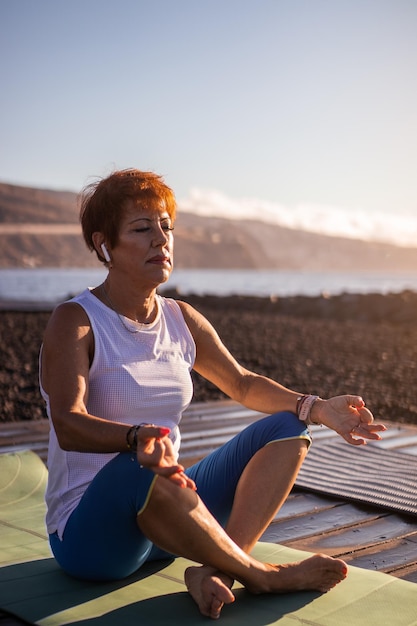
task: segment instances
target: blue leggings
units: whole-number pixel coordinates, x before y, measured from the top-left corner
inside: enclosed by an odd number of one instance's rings
[[[167,553],[162,551],[144,536],[137,525],[136,516],[146,505],[155,476],[150,470],[140,467],[132,453],[120,453],[107,464],[95,477],[67,522],[62,541],[56,533],[50,535],[50,542],[53,553],[60,566],[69,574],[78,578],[93,580],[113,580],[125,578],[140,568],[146,561],[170,557]],[[282,412],[261,419],[251,424],[223,446],[185,471],[196,482],[198,494],[219,523],[225,526],[229,517],[238,481],[246,465],[257,451],[271,442],[288,439],[303,438],[311,442],[306,426],[292,413]]]

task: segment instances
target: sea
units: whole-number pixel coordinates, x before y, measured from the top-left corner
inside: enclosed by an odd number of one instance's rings
[[[272,297],[335,295],[346,293],[366,294],[373,293],[385,294],[402,292],[406,290],[417,291],[417,272],[351,272],[292,270],[239,270],[175,269],[169,280],[159,291],[163,294],[165,290],[175,289],[180,296],[189,294],[222,296],[233,295]],[[96,286],[104,280],[106,273],[105,269],[53,268],[35,268],[31,269],[0,269],[0,301],[5,302],[9,301],[27,303],[55,303],[63,301],[87,288]]]

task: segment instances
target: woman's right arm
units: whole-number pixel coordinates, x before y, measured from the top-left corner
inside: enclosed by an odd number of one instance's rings
[[[89,370],[94,353],[94,338],[88,317],[82,307],[74,303],[64,303],[56,308],[49,321],[44,336],[41,363],[41,377],[42,385],[49,398],[52,419],[60,447],[66,450],[86,452],[115,452],[127,450],[126,438],[127,428],[125,424],[111,422],[88,413],[87,408]]]
[[[55,309],[45,331],[41,360],[41,380],[43,389],[49,396],[51,415],[60,448],[70,451],[102,453],[127,451],[127,435],[131,425],[114,422],[89,414],[87,408],[89,370],[94,354],[94,338],[88,317],[83,309],[75,303],[64,303]],[[171,479],[180,486],[195,489],[194,483],[184,475],[182,466],[178,464],[170,439],[166,435],[167,429],[151,425],[140,427],[137,433],[137,457],[140,464],[150,468],[156,473]]]

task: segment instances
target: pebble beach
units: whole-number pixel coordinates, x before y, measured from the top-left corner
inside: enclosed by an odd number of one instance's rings
[[[245,367],[268,376],[299,392],[317,394],[324,398],[345,393],[361,394],[377,420],[417,425],[417,293],[407,291],[399,294],[381,295],[377,294],[278,298],[195,296],[182,297],[198,309],[213,323],[224,342],[235,356]],[[0,422],[44,419],[45,414],[38,388],[38,353],[51,310],[20,310],[3,304],[0,308]],[[193,374],[195,389],[194,401],[198,402],[225,398],[220,390]],[[166,296],[178,297],[175,293],[165,292]]]

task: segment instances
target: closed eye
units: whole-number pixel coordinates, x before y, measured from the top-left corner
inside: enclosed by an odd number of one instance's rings
[[[146,226],[144,227],[136,228],[135,227],[134,232],[142,233],[147,232],[151,230],[151,228],[150,226]],[[175,227],[170,224],[161,224],[161,228],[165,231],[173,231]]]

